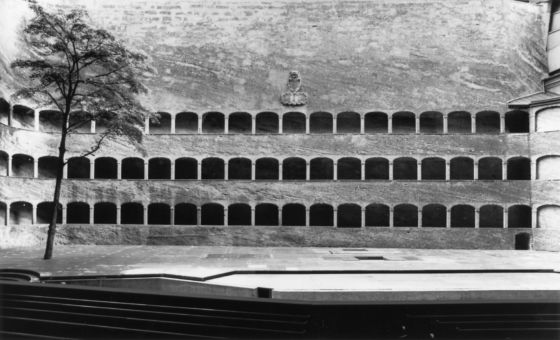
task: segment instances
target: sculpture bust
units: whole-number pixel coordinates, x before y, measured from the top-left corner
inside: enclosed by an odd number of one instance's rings
[[[287,84],[287,91],[281,95],[280,100],[283,105],[290,106],[299,106],[307,104],[308,97],[307,93],[303,92],[301,89],[301,79],[300,75],[298,71],[290,71]]]

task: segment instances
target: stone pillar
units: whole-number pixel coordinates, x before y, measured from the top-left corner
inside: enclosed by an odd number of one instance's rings
[[[146,161],[144,163],[144,180],[148,180],[149,178],[149,163],[150,162]]]
[[[95,177],[95,159],[90,159],[90,179],[94,179]]]
[[[33,176],[34,178],[38,178],[39,176],[39,172],[38,165],[39,161],[35,156],[33,159]]]
[[[366,162],[362,160],[361,163],[361,180],[364,181],[365,179],[365,166]]]
[[[96,122],[95,120],[91,120],[90,125],[90,133],[96,133]]]
[[[537,161],[535,160],[531,160],[530,167],[530,176],[531,180],[536,180],[537,178]]]
[[[251,206],[251,226],[255,226],[255,207],[253,206]]]
[[[197,123],[198,121],[197,132],[198,134],[202,134],[202,124],[203,118],[199,115],[197,115]]]
[[[253,180],[254,181],[256,177],[256,162],[253,160],[251,160],[251,180]]]
[[[310,118],[307,114],[305,117],[305,125],[306,123],[305,129],[305,133],[308,134],[310,133]]]
[[[281,226],[282,226],[282,208],[280,205],[278,208],[278,225]]]
[[[451,228],[451,210],[450,208],[446,208],[446,228]]]
[[[509,221],[508,220],[508,205],[504,206],[503,215],[503,228],[508,228]]]
[[[91,225],[93,225],[95,221],[94,220],[94,206],[92,205],[90,206],[89,223]]]
[[[145,120],[145,130],[144,128],[145,134],[149,134],[150,133],[149,122],[150,124],[149,119],[149,117],[146,117]]]
[[[225,116],[224,119],[224,132],[225,134],[229,134],[229,116]]]
[[[480,211],[478,207],[476,208],[475,209],[475,229],[478,229],[480,225]]]
[[[62,217],[61,215],[62,223],[60,223],[64,225],[67,224],[67,207],[66,205],[62,205],[62,212],[61,210]]]
[[[309,207],[306,207],[305,212],[305,226],[308,227],[310,226],[310,211]]]
[[[366,224],[365,221],[366,223],[366,209],[365,207],[361,207],[361,228],[365,228]]]
[[[392,116],[389,116],[388,119],[388,133],[391,134],[392,134],[393,131]]]
[[[332,133],[335,134],[337,133],[337,119],[336,115],[333,115],[333,116]]]
[[[477,130],[476,127],[476,116],[473,114],[471,114],[471,133],[475,134]]]
[[[279,116],[278,123],[278,128],[279,126],[278,132],[279,134],[283,134],[283,120],[282,116]]]
[[[418,134],[420,133],[420,118],[417,114],[415,117],[415,133]]]
[[[197,180],[201,180],[202,178],[202,161],[197,159]]]
[[[10,155],[9,154],[7,160],[8,158],[7,171],[7,176],[11,176],[13,175],[12,162],[12,156]]]
[[[149,207],[145,206],[143,208],[143,224],[146,225],[148,224],[148,208]]]
[[[505,114],[500,114],[500,133],[505,133]]]
[[[537,223],[538,221],[538,209],[534,206],[532,206],[531,209],[531,228],[534,229],[538,227]]]
[[[507,180],[507,160],[504,160],[504,162],[502,162],[502,180]]]
[[[31,224],[36,224],[37,222],[37,204],[31,204],[32,208],[32,215]]]
[[[387,179],[392,180],[393,180],[393,161],[389,161],[389,174],[388,172],[389,178]]]
[[[479,176],[479,170],[478,161],[476,161],[474,162],[473,173],[473,178],[474,180],[478,180]]]
[[[389,214],[389,227],[392,228],[394,227],[394,211],[393,207],[390,207]]]
[[[118,205],[116,207],[116,224],[121,224],[121,207],[122,206]]]
[[[310,179],[310,161],[306,161],[306,181],[309,181]]]
[[[224,208],[224,221],[223,225],[226,226],[230,225],[229,224],[228,217],[228,208],[226,205]]]
[[[68,164],[64,164],[63,167],[63,178],[66,179],[68,178]]]
[[[448,114],[443,114],[443,132],[444,134],[448,134]]]
[[[201,222],[202,216],[201,207],[199,206],[197,206],[197,225],[200,226],[202,225],[202,220]]]
[[[39,116],[39,112],[36,110],[34,110],[34,129],[35,131],[39,131],[39,123],[40,125]]]
[[[417,179],[418,181],[422,179],[422,164],[421,160],[418,160],[417,163]]]
[[[118,160],[117,163],[117,178],[118,180],[122,179],[122,164],[121,160]]]
[[[170,209],[170,225],[175,225],[175,210],[174,206],[171,206]]]
[[[279,181],[282,181],[283,179],[283,161],[279,161],[278,167]]]
[[[229,168],[228,164],[229,160],[224,162],[224,180],[229,180]]]
[[[450,161],[447,161],[446,159],[445,166],[445,180],[448,181],[450,180]]]
[[[173,115],[171,117],[171,134],[175,134],[176,132],[176,117],[177,116]]]
[[[10,202],[6,202],[6,212],[5,225],[8,226],[10,225]]]
[[[529,114],[529,132],[531,133],[536,132],[536,115],[534,111],[535,110],[531,110],[531,111]]]
[[[360,117],[360,134],[365,134],[365,117],[366,116],[362,115]]]
[[[170,178],[171,180],[175,180],[175,163],[172,159],[172,161],[170,161]]]
[[[256,133],[256,116],[252,116],[252,121],[251,132],[254,136]]]
[[[13,125],[13,105],[10,105],[9,109],[8,118],[8,126],[12,127]]]
[[[338,173],[337,162],[333,162],[333,180],[338,180]]]

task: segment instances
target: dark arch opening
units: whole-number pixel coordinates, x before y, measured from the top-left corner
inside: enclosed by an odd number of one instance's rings
[[[56,110],[43,110],[39,112],[39,131],[46,132],[60,132],[63,118],[61,112]]]
[[[505,128],[506,132],[513,133],[524,133],[529,132],[529,114],[524,111],[515,110],[506,113],[505,118]]]
[[[117,224],[117,217],[116,206],[114,203],[106,202],[102,202],[94,204],[94,224]]]
[[[375,158],[370,158],[366,160],[365,165],[365,179],[381,180],[385,180],[389,179],[389,162],[387,159],[374,157]]]
[[[0,151],[0,176],[8,176],[8,163],[9,156],[6,152],[2,151]]]
[[[224,225],[224,208],[222,205],[215,203],[208,203],[201,206],[201,225]]]
[[[233,158],[228,161],[228,178],[238,180],[251,180],[251,160],[246,158]]]
[[[0,98],[0,124],[9,125],[10,104],[3,98]]]
[[[42,202],[37,205],[37,224],[48,224],[51,222],[53,211],[54,206],[53,202]],[[57,207],[57,216],[56,223],[62,223],[62,205],[59,203]]]
[[[365,113],[364,122],[364,127],[365,133],[388,133],[388,117],[386,113],[382,112],[371,112],[366,114]]]
[[[121,224],[144,224],[144,208],[142,204],[134,202],[128,202],[130,203],[125,203],[121,205]]]
[[[333,213],[334,215],[334,210],[332,206],[327,204],[315,204],[310,207],[310,226],[334,226],[334,220]]]
[[[415,133],[416,129],[415,124],[416,126],[416,121],[415,116],[413,112],[405,111],[400,111],[402,112],[397,112],[392,115],[392,129],[393,133]]]
[[[531,180],[531,167],[529,158],[523,157],[514,157],[507,160],[507,180]]]
[[[246,134],[252,132],[252,118],[250,114],[245,112],[236,112],[229,115],[229,133],[242,133]]]
[[[0,226],[8,225],[9,224],[8,221],[9,216],[7,216],[7,207],[6,203],[2,202],[0,202]],[[0,99],[1,101],[1,97]]]
[[[418,227],[418,209],[415,205],[409,204],[401,204],[394,207],[394,227]]]
[[[531,207],[526,205],[513,205],[508,208],[508,228],[531,228],[532,224]]]
[[[90,160],[85,157],[73,157],[68,160],[67,166],[68,168],[67,177],[73,179],[90,179]]]
[[[267,203],[257,204],[255,210],[255,224],[259,226],[278,226],[279,224],[278,217],[279,215],[277,206],[273,204]]]
[[[180,158],[176,159],[175,164],[175,179],[198,179],[198,163],[196,159],[192,158],[184,157],[186,158]]]
[[[19,202],[15,202],[10,205],[10,224],[14,225],[33,224],[33,217],[32,206],[29,202],[20,201]]]
[[[282,168],[283,176],[283,180],[306,180],[306,162],[304,159],[296,157],[292,157],[283,160]]]
[[[514,249],[517,250],[530,250],[531,248],[531,235],[528,233],[517,233],[515,236]]]
[[[337,115],[337,133],[360,133],[360,115],[355,112],[342,112]]]
[[[34,114],[34,110],[28,107],[21,105],[13,105],[12,126],[14,127],[26,129],[33,129],[35,121]]]
[[[480,208],[479,213],[479,228],[503,228],[503,207],[496,205],[485,205]]]
[[[325,112],[315,112],[310,115],[310,133],[333,133],[333,117],[331,113]]]
[[[475,228],[475,208],[471,206],[467,205],[456,205],[451,208],[451,228]]]
[[[500,116],[498,112],[492,111],[481,111],[476,114],[476,133],[500,133]]]
[[[170,213],[171,213],[169,205],[164,203],[153,203],[148,205],[148,224],[153,225],[166,225],[170,224]]]
[[[188,203],[180,203],[175,206],[175,220],[174,218],[175,225],[197,225],[198,221],[197,220],[197,209],[196,205]]]
[[[210,158],[206,158],[202,160],[202,179],[224,179],[224,161],[219,158],[212,157]]]
[[[502,159],[495,157],[486,157],[482,158],[478,161],[478,178],[481,180],[502,180]]]
[[[262,112],[256,115],[256,133],[279,133],[279,118],[277,114],[273,112]]]
[[[394,160],[393,163],[393,178],[396,180],[417,180],[417,163],[416,159],[407,157],[402,157]]]
[[[386,227],[390,225],[390,211],[389,207],[383,204],[370,204],[366,206],[365,215],[366,220],[365,223],[366,227]]]
[[[205,133],[224,133],[225,119],[223,114],[219,112],[208,112],[203,115],[202,122],[202,131]]]
[[[12,156],[12,176],[21,177],[34,177],[34,161],[33,157],[27,155],[21,154],[16,154]]]
[[[90,209],[89,204],[82,202],[73,202],[67,204],[67,224],[90,224]]]
[[[337,165],[337,175],[339,180],[361,180],[361,162],[358,158],[346,157],[338,160]]]
[[[255,166],[255,172],[256,170],[255,178],[258,180],[278,180],[279,176],[279,163],[277,159],[271,158],[261,158],[257,160]]]
[[[126,158],[122,160],[122,179],[144,179],[144,160],[140,158],[130,157],[131,158]]]
[[[448,114],[448,133],[471,133],[471,116],[469,112],[463,111],[455,111]]]
[[[198,132],[198,115],[193,112],[181,112],[176,115],[175,129],[176,133],[188,133],[193,134]]]
[[[43,156],[45,157],[40,157],[38,160],[38,174],[39,178],[56,178],[56,175],[58,167],[58,157],[52,156]]]
[[[472,159],[467,157],[456,157],[450,160],[450,180],[472,180],[474,177],[474,163]]]
[[[95,159],[95,165],[94,163],[95,171],[95,179],[117,179],[117,160],[113,158],[109,157],[101,157]]]
[[[86,111],[78,110],[70,113],[69,120],[69,130],[76,133],[90,133],[92,130],[92,122],[94,118],[92,114]],[[60,132],[60,127],[58,129]]]
[[[430,157],[422,160],[421,165],[421,175],[423,180],[445,180],[446,168],[446,164],[444,159],[436,157]]]
[[[310,161],[310,180],[323,180],[328,179],[332,180],[334,175],[333,168],[333,161],[328,158],[315,158]]]
[[[151,158],[148,165],[149,169],[148,171],[149,179],[171,179],[171,162],[169,159],[160,157],[155,158]]]
[[[171,114],[164,112],[158,112],[155,117],[149,119],[149,130],[150,134],[169,134],[171,131]]]
[[[306,118],[304,114],[299,112],[290,112],[285,114],[284,114],[282,118],[283,122],[283,133],[306,133]]]
[[[422,207],[422,227],[440,227],[445,228],[446,226],[447,215],[447,211],[446,207],[440,204],[430,204]]]
[[[425,112],[420,115],[420,133],[443,133],[443,115],[441,112],[433,111],[428,111],[430,112]]]
[[[229,205],[228,210],[228,225],[247,225],[247,226],[251,225],[251,207],[247,204],[238,203]]]
[[[282,209],[282,226],[305,226],[306,220],[306,210],[304,205],[300,204],[285,204]]]
[[[342,204],[338,206],[337,213],[337,228],[357,228],[361,227],[361,207],[356,204]]]

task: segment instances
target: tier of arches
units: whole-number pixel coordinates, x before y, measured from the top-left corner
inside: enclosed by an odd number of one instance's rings
[[[271,203],[250,204],[246,203],[234,203],[227,205],[212,202],[200,205],[185,203],[170,205],[166,203],[151,203],[145,205],[139,202],[127,202],[119,205],[111,202],[99,202],[92,204],[85,202],[72,202],[58,207],[57,222],[63,224],[112,224],[187,225],[214,225],[283,226],[319,226],[345,228],[376,227],[419,227],[442,228],[538,228],[559,229],[560,205],[544,205],[534,208],[528,205],[518,204],[505,206],[493,204],[475,206],[467,204],[460,204],[449,206],[435,203],[419,206],[407,203],[392,205],[373,203],[366,205],[346,203],[336,205],[325,203],[306,205],[299,203],[290,203],[282,205]],[[53,207],[52,202],[42,202],[35,205],[28,202],[19,201],[7,204],[0,201],[0,225],[43,224],[49,223],[52,215]]]
[[[199,158],[185,157],[174,159],[155,157],[147,159],[132,157],[121,159],[110,157],[99,157],[95,158],[77,157],[69,158],[64,169],[64,178],[75,179],[127,179],[144,180],[157,179],[180,180],[507,180],[560,179],[560,155],[548,155],[537,158],[533,163],[528,157],[516,156],[504,158],[493,156],[481,156],[474,158],[465,156],[449,157],[426,157],[422,158],[408,157],[332,157],[288,157],[284,158],[264,157],[259,158],[239,157],[222,158],[216,157]],[[5,176],[41,178],[55,178],[59,160],[53,156],[44,156],[37,159],[27,154],[10,154],[0,150],[0,175]]]

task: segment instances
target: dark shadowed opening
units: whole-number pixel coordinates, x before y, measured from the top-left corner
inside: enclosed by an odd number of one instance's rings
[[[529,180],[531,177],[531,167],[529,158],[521,157],[512,157],[507,162],[507,180]]]
[[[279,117],[276,113],[272,112],[262,112],[256,115],[256,133],[279,133]]]
[[[228,175],[229,179],[242,180],[251,180],[251,160],[246,158],[233,158],[228,161]]]
[[[392,115],[392,129],[393,133],[415,133],[416,128],[415,127],[416,122],[414,113],[406,111],[398,112]]]
[[[502,159],[495,157],[486,157],[479,159],[478,164],[478,178],[481,180],[502,180]]]
[[[94,116],[90,113],[85,111],[77,110],[79,111],[74,111],[70,113],[69,120],[69,127],[73,132],[80,133],[90,133],[92,130],[92,123]],[[95,130],[97,133],[97,126]],[[60,131],[60,126],[59,129]]]
[[[149,130],[150,134],[169,134],[171,131],[171,114],[164,112],[158,112],[157,115],[158,115],[157,119],[155,118],[149,118]]]
[[[531,235],[528,233],[517,233],[515,236],[514,250],[530,250],[531,248]]]
[[[430,204],[422,207],[422,227],[439,227],[446,228],[446,215],[447,211],[445,206],[438,204]]]
[[[248,134],[252,132],[252,118],[250,114],[245,112],[236,112],[229,115],[229,133],[239,133]]]
[[[198,115],[193,112],[181,112],[176,115],[175,129],[176,133],[188,133],[193,134],[198,132]]]
[[[203,115],[202,122],[202,131],[205,133],[224,133],[225,119],[223,114],[219,112],[208,112]]]
[[[148,205],[148,224],[153,225],[166,225],[170,224],[170,205],[163,203],[153,203]]]
[[[430,157],[422,160],[421,165],[421,174],[423,180],[445,180],[446,166],[445,160],[441,158],[435,157]]]
[[[337,175],[339,180],[361,180],[361,161],[356,158],[346,157],[338,160],[337,165]]]
[[[125,203],[121,205],[121,224],[144,224],[144,208],[142,204],[134,202],[128,202],[130,203]]]
[[[310,161],[310,180],[321,180],[328,179],[332,180],[334,175],[333,170],[333,160],[326,158],[315,158]]]
[[[90,208],[88,203],[82,202],[73,202],[67,204],[67,223],[72,224],[89,224],[90,220]]]
[[[394,227],[418,227],[418,209],[415,205],[409,204],[401,204],[394,207]]]
[[[441,112],[433,111],[428,111],[430,112],[425,112],[420,115],[420,133],[434,133],[439,134],[443,132],[443,115]]]
[[[9,125],[9,121],[10,105],[4,98],[0,98],[0,124]]]
[[[54,204],[51,202],[42,202],[37,205],[37,224],[49,224],[51,221],[53,212]],[[62,223],[62,206],[59,202],[57,210],[57,216],[56,223]]]
[[[338,206],[337,213],[337,227],[342,228],[357,228],[361,227],[361,207],[356,204],[342,204]]]
[[[33,224],[32,210],[32,206],[30,203],[22,201],[17,202],[13,202],[10,206],[10,224],[14,225],[27,224]]]
[[[175,220],[174,218],[175,225],[197,225],[197,209],[196,205],[188,203],[180,203],[175,206]]]
[[[255,224],[259,226],[279,226],[278,215],[279,215],[277,206],[273,204],[267,203],[257,204],[255,210]]]
[[[12,173],[11,171],[12,176],[21,177],[34,177],[34,161],[33,157],[27,155],[21,154],[16,154],[12,156]]]
[[[310,133],[333,133],[333,117],[331,113],[325,112],[315,112],[310,115]]]
[[[255,177],[258,180],[278,180],[279,176],[278,172],[279,170],[279,163],[277,159],[271,158],[261,158],[256,160],[255,169],[256,172]]]
[[[132,158],[126,158],[122,160],[122,179],[144,179],[144,160],[140,158],[130,157]]]
[[[496,205],[485,205],[480,208],[479,213],[479,228],[503,228],[503,207]]]
[[[94,163],[95,171],[95,179],[117,179],[117,163],[116,159],[109,157],[101,157],[95,159],[95,165]]]
[[[182,158],[176,159],[175,164],[175,179],[197,179],[198,172],[197,167],[198,169],[198,164],[197,160],[193,158],[189,158],[185,157],[186,158]]]
[[[8,224],[7,207],[6,203],[2,202],[0,202],[0,226],[3,226]]]
[[[166,158],[157,157],[159,158],[151,158],[149,161],[149,169],[148,173],[149,175],[149,179],[171,179],[171,161]]]
[[[56,176],[58,165],[58,157],[52,156],[45,156],[38,159],[38,174],[39,178],[56,178]]]
[[[456,205],[451,208],[451,228],[475,228],[475,208],[471,206],[467,205]]]
[[[63,117],[62,116],[62,112],[55,110],[43,110],[39,112],[39,131],[46,132],[60,132],[62,124]]]
[[[238,203],[240,204],[233,204],[229,205],[228,210],[228,225],[244,225],[248,226],[251,225],[251,208],[248,204],[244,204]]]
[[[306,218],[306,210],[304,205],[300,204],[285,204],[282,209],[282,226],[305,226]]]
[[[498,112],[492,111],[481,111],[476,114],[476,133],[492,133],[496,134],[500,132],[500,116]]]
[[[116,206],[114,203],[106,202],[101,202],[94,205],[94,224],[117,224],[116,216],[117,218]]]
[[[219,158],[210,157],[212,158],[206,158],[202,160],[202,179],[224,179],[224,161]]]
[[[306,129],[306,118],[304,114],[299,112],[290,112],[283,115],[282,120],[283,118],[283,133],[305,133]]]
[[[364,127],[365,133],[388,133],[388,117],[386,113],[380,112],[370,112],[365,115],[364,122]]]
[[[12,126],[14,127],[28,129],[34,129],[35,118],[34,117],[34,110],[28,107],[21,105],[13,105],[13,112],[12,119],[13,117]]]
[[[334,220],[333,216],[334,210],[332,206],[327,204],[315,204],[310,207],[310,226],[333,226]]]
[[[90,160],[85,157],[74,157],[69,159],[67,165],[68,169],[67,174],[68,178],[79,178],[83,179],[85,178],[90,179]]]
[[[472,159],[467,157],[457,157],[450,160],[450,180],[472,180],[474,177],[474,163]]]
[[[396,180],[417,180],[417,163],[416,159],[407,157],[402,157],[394,160],[393,163],[393,178]]]
[[[385,180],[389,179],[389,162],[387,159],[374,157],[375,158],[370,158],[366,160],[365,165],[365,179],[381,180]]]
[[[515,133],[522,133],[529,132],[529,114],[524,111],[515,110],[506,113],[505,118],[505,128],[506,132]]]
[[[513,205],[508,208],[508,228],[531,228],[532,224],[531,207],[526,205]]]
[[[224,225],[224,208],[222,205],[215,203],[210,203],[202,205],[201,210],[201,225]]]
[[[448,114],[448,133],[471,133],[471,116],[469,112],[461,111],[456,111]]]
[[[365,222],[366,227],[388,227],[390,224],[390,211],[389,207],[383,204],[371,204],[366,207],[365,216],[366,219]]]
[[[342,112],[337,115],[337,133],[360,133],[360,115],[355,112]]]
[[[9,156],[6,152],[2,151],[0,151],[0,176],[7,176],[8,174],[8,162]]]
[[[283,172],[283,180],[306,180],[306,162],[303,158],[292,157],[283,160],[282,170]]]

